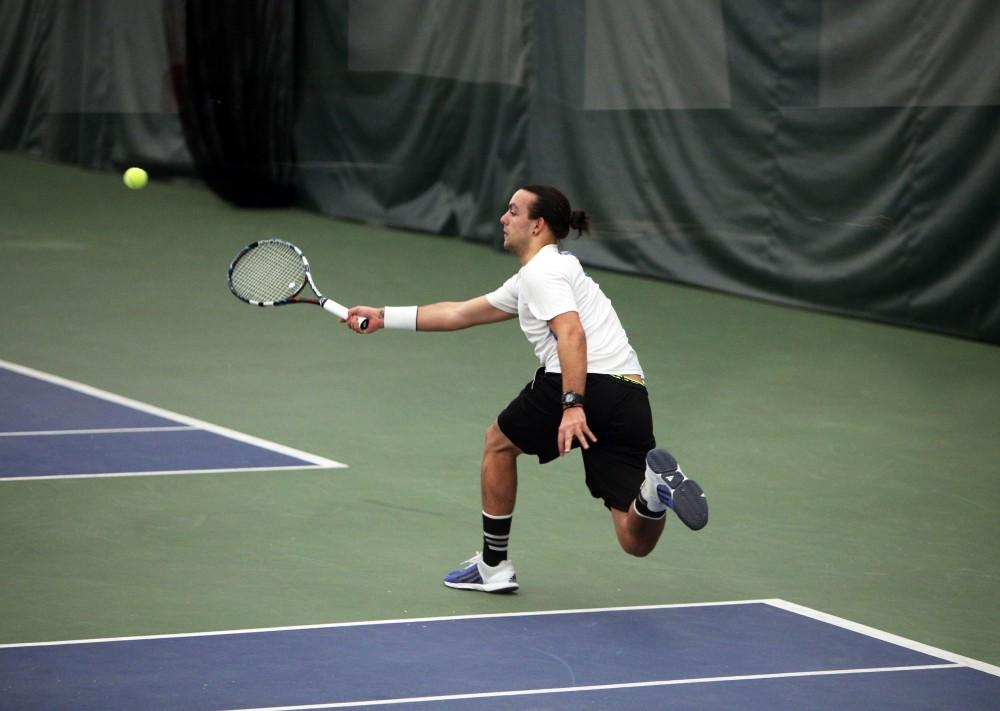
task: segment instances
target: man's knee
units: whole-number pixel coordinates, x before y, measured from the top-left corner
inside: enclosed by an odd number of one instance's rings
[[[487,429],[485,435],[485,450],[490,453],[503,453],[515,456],[521,453],[520,451],[501,430],[495,420]]]
[[[655,548],[663,529],[663,520],[657,522],[638,518],[638,514],[632,508],[628,512],[611,509],[613,522],[617,539],[623,551],[628,554],[637,557],[647,557]]]
[[[651,542],[643,540],[634,540],[636,539],[624,540],[619,537],[619,542],[624,552],[635,557],[646,557],[655,549],[656,541]]]

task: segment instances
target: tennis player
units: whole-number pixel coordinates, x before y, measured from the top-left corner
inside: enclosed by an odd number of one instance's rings
[[[610,301],[573,256],[560,250],[560,242],[574,229],[578,237],[590,229],[586,212],[572,209],[567,198],[552,186],[530,185],[515,191],[501,220],[505,249],[518,258],[522,268],[494,291],[466,301],[377,308],[362,305],[349,309],[347,323],[355,332],[370,334],[382,328],[427,331],[451,331],[516,318],[542,364],[531,381],[486,430],[481,472],[483,551],[443,578],[448,587],[493,592],[511,592],[519,589],[515,570],[507,555],[517,487],[517,457],[523,453],[536,456],[543,465],[580,447],[589,491],[610,510],[617,539],[625,553],[644,557],[654,549],[662,533],[668,507],[693,531],[707,525],[708,503],[699,484],[685,476],[672,454],[656,446],[643,370]],[[368,329],[360,331],[355,316],[368,317]]]

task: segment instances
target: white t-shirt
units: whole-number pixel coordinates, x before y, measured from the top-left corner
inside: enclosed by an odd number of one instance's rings
[[[485,296],[491,305],[505,312],[518,315],[521,328],[547,372],[561,372],[556,339],[547,322],[562,313],[577,312],[585,332],[587,343],[587,373],[644,375],[637,356],[628,341],[627,336],[610,301],[591,278],[585,274],[577,258],[570,254],[559,251],[556,245],[546,245],[526,264],[500,287]]]

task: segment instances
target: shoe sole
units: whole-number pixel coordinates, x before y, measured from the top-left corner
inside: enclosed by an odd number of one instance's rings
[[[520,586],[516,583],[496,583],[486,584],[464,583],[452,583],[444,580],[445,586],[456,589],[471,590],[492,593],[511,593],[517,591]]]
[[[672,491],[670,507],[684,524],[692,530],[699,530],[705,527],[708,521],[708,507],[704,492],[697,482],[685,477],[683,481]],[[646,461],[651,470],[662,477],[680,470],[675,458],[668,451],[661,449],[654,449],[647,454]]]
[[[699,530],[705,527],[708,521],[708,508],[704,492],[698,483],[690,479],[685,479],[674,491],[672,495],[673,509],[680,520],[691,530]]]

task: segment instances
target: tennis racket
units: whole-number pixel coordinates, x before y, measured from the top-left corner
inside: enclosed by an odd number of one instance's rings
[[[316,304],[346,321],[349,310],[339,303],[322,295],[313,281],[308,260],[299,248],[289,242],[279,239],[268,239],[255,242],[244,247],[231,262],[228,271],[228,287],[236,297],[249,304],[263,307],[299,303]],[[360,318],[358,324],[360,330],[366,330],[368,323],[368,318]],[[305,290],[307,284],[314,296],[310,296]]]

